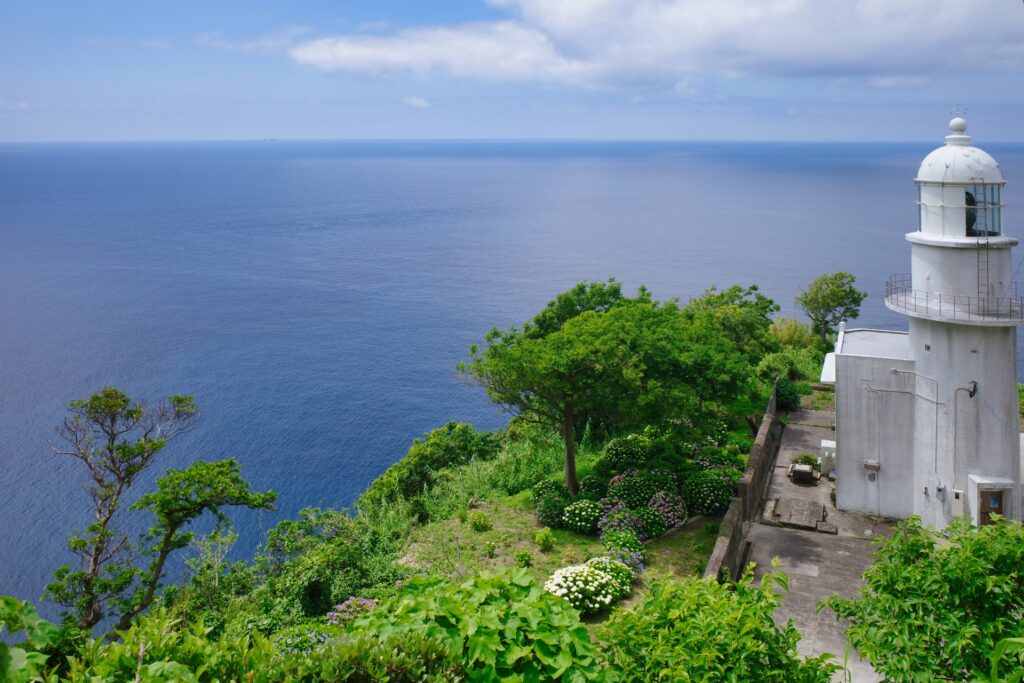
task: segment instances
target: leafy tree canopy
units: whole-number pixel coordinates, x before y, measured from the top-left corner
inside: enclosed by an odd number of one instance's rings
[[[830,274],[823,274],[814,279],[802,293],[795,298],[796,304],[811,320],[813,330],[818,334],[821,341],[825,342],[842,320],[856,319],[859,315],[860,305],[867,296],[867,292],[856,289],[854,285],[856,277],[843,271]]]

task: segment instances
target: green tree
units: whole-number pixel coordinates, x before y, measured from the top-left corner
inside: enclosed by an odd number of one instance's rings
[[[692,299],[683,310],[688,317],[709,323],[736,347],[744,352],[752,364],[756,365],[764,355],[778,350],[779,344],[772,332],[773,316],[780,308],[774,301],[761,293],[756,285],[745,287],[735,285],[723,290],[712,287],[696,298]]]
[[[797,306],[811,319],[812,327],[824,344],[841,321],[858,318],[860,305],[867,296],[867,292],[856,289],[854,285],[856,278],[851,274],[844,272],[819,275],[795,299]]]
[[[941,533],[923,526],[916,517],[899,524],[894,534],[882,543],[864,577],[865,584],[855,598],[831,598],[824,604],[850,623],[847,633],[851,643],[888,681],[914,681],[929,680],[962,681],[984,676],[991,668],[992,660],[1001,658],[1000,669],[1024,669],[1024,651],[1003,649],[994,657],[1000,640],[1024,636],[1021,616],[1024,612],[1024,530],[1018,521],[975,527],[962,517]]]
[[[68,542],[68,547],[81,560],[78,570],[66,564],[55,572],[54,581],[47,585],[45,594],[64,607],[64,619],[76,622],[81,629],[90,629],[104,617],[105,604],[126,592],[135,576],[128,555],[128,536],[114,526],[115,515],[119,511],[122,497],[170,440],[191,428],[199,414],[192,396],[173,396],[153,406],[131,400],[123,391],[108,387],[86,399],[71,401],[69,411],[58,431],[61,444],[53,447],[56,454],[77,458],[85,465],[91,482],[88,490],[93,508],[93,520],[82,533],[77,533]]]
[[[581,282],[569,290],[556,296],[546,307],[531,320],[524,325],[524,334],[535,338],[544,337],[559,330],[567,321],[588,311],[599,312],[609,310],[614,307],[634,303],[649,303],[651,299],[648,291],[641,285],[636,298],[625,297],[622,293],[621,286],[613,277],[606,282]]]
[[[149,566],[140,572],[137,590],[126,602],[117,625],[118,629],[128,629],[133,618],[152,604],[161,581],[167,560],[172,552],[190,544],[194,535],[184,528],[206,513],[212,513],[221,529],[230,523],[220,508],[227,506],[242,506],[252,509],[272,510],[277,496],[273,491],[254,492],[241,476],[238,462],[232,458],[215,462],[194,462],[183,470],[169,470],[165,476],[158,478],[156,490],[146,494],[133,506],[133,510],[147,510],[155,516],[156,522],[147,533],[144,554],[152,557]]]
[[[662,305],[644,300],[636,300],[599,311],[587,310],[564,321],[558,329],[543,336],[532,335],[532,322],[519,329],[491,330],[486,337],[487,349],[472,348],[470,361],[459,364],[460,372],[483,385],[491,399],[519,417],[555,428],[563,438],[565,449],[565,484],[573,495],[578,490],[575,461],[575,438],[577,425],[588,416],[618,427],[669,414],[680,407],[683,398],[690,395],[683,364],[685,321],[674,301]]]

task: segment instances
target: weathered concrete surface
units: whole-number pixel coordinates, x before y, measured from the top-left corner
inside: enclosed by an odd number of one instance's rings
[[[845,663],[854,683],[867,683],[881,680],[867,662],[860,659],[846,641],[845,627],[829,609],[816,613],[816,606],[819,601],[832,595],[851,596],[860,586],[862,573],[870,563],[872,547],[867,540],[758,524],[751,527],[748,538],[752,543],[750,560],[757,564],[757,579],[774,569],[771,564],[773,558],[778,558],[781,570],[789,576],[790,589],[775,612],[776,622],[782,624],[791,619],[803,636],[797,647],[802,655],[815,656],[827,652],[835,655],[839,663]],[[841,675],[836,680],[844,680]]]
[[[860,659],[846,641],[844,625],[828,609],[816,613],[817,602],[832,595],[850,596],[859,589],[863,572],[870,565],[873,546],[870,540],[887,533],[890,527],[887,521],[835,510],[830,498],[833,484],[822,478],[816,486],[796,485],[787,476],[788,466],[798,453],[809,452],[819,456],[821,439],[833,439],[834,414],[826,411],[797,411],[790,414],[789,423],[783,433],[780,449],[760,524],[752,524],[747,540],[751,543],[750,561],[757,563],[757,578],[772,570],[772,558],[778,558],[790,581],[790,590],[782,600],[775,617],[780,624],[791,618],[803,636],[798,648],[802,654],[814,656],[825,652],[832,653],[840,663],[846,662],[853,683],[871,683],[880,679],[866,662]],[[802,509],[808,518],[824,516],[818,531],[781,527],[773,516],[777,506],[792,518]],[[844,680],[842,673],[835,680]]]
[[[809,530],[816,530],[818,523],[825,520],[825,510],[823,505],[817,502],[799,498],[783,497],[775,500],[771,515],[773,521],[780,526]]]

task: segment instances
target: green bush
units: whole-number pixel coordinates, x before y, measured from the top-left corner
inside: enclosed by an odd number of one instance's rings
[[[638,577],[633,572],[630,568],[623,563],[606,556],[600,556],[589,559],[586,564],[590,566],[596,567],[612,575],[616,579],[617,592],[617,596],[621,598],[627,597],[631,592],[631,587],[635,582]]]
[[[973,527],[968,518],[959,518],[942,532],[923,526],[917,517],[901,523],[875,553],[873,564],[864,573],[864,585],[857,596],[848,599],[832,598],[826,602],[840,617],[849,621],[849,640],[887,681],[949,680],[988,680],[989,662],[1001,638],[1024,637],[1024,571],[1024,528],[1018,521]],[[1024,650],[1006,655],[1000,665],[1014,671],[1024,670]]]
[[[493,528],[493,524],[491,518],[484,512],[480,510],[474,510],[468,513],[468,522],[471,528],[477,532],[484,532]]]
[[[531,490],[531,497],[534,505],[537,506],[546,498],[553,496],[568,498],[569,494],[565,486],[562,482],[549,479],[545,479],[534,485]]]
[[[621,550],[639,554],[641,560],[646,560],[646,549],[643,543],[635,532],[628,530],[612,530],[605,533],[602,538],[602,544],[608,551]]]
[[[801,401],[801,393],[797,385],[787,379],[783,378],[777,382],[776,389],[777,402],[776,404],[778,409],[789,412],[799,409]]]
[[[659,512],[649,507],[644,507],[631,511],[634,515],[642,520],[644,524],[645,536],[649,539],[658,537],[665,533],[668,527],[664,516]]]
[[[537,506],[536,512],[538,521],[543,525],[548,527],[557,528],[561,526],[564,512],[570,503],[570,499],[567,494],[562,494],[561,491],[547,494],[541,498]]]
[[[563,526],[575,532],[587,535],[594,535],[597,530],[597,523],[603,512],[603,508],[599,503],[589,500],[578,500],[565,508],[563,515]]]
[[[643,466],[651,457],[651,444],[648,438],[640,434],[631,434],[627,436],[615,438],[609,441],[605,448],[604,457],[611,469],[618,472]]]
[[[691,514],[698,515],[716,515],[723,514],[730,504],[732,495],[732,486],[723,475],[722,470],[712,469],[693,473],[682,484],[682,495]]]
[[[522,568],[529,568],[533,566],[533,558],[531,553],[526,550],[522,550],[515,553],[515,559],[517,567]]]
[[[581,499],[593,501],[599,501],[607,495],[608,479],[597,474],[590,474],[583,477],[580,481],[577,499]]]
[[[810,465],[816,470],[820,468],[818,458],[813,453],[805,452],[797,454],[793,459],[791,463],[796,464]]]
[[[585,628],[580,624],[577,614],[562,601],[548,593],[524,570],[511,570],[503,573],[482,574],[459,584],[440,579],[415,578],[406,583],[399,594],[382,602],[379,609],[353,621],[345,631],[351,642],[371,648],[382,636],[399,648],[408,640],[434,643],[453,661],[458,662],[460,673],[468,680],[601,680],[603,675]],[[378,670],[376,680],[386,680],[386,672]],[[520,624],[519,628],[509,628],[509,624]]]
[[[434,486],[439,476],[449,468],[465,465],[474,460],[489,460],[497,455],[499,448],[498,440],[489,432],[477,431],[472,424],[450,422],[444,426],[427,433],[422,439],[416,439],[403,459],[393,465],[372,483],[359,499],[357,507],[362,509],[398,498],[411,498]]]
[[[542,552],[548,552],[554,548],[555,542],[555,538],[551,528],[545,527],[536,532],[534,538],[535,542],[539,547]]]
[[[674,492],[677,488],[675,480],[672,474],[662,470],[640,472],[634,470],[618,475],[609,482],[607,499],[621,501],[629,508],[637,508],[645,506],[653,495],[661,491]]]
[[[39,652],[56,644],[58,637],[58,628],[41,619],[32,605],[7,596],[0,596],[0,637],[7,628],[11,634],[24,631],[25,642],[14,647],[0,641],[0,681],[10,681],[14,683],[33,680],[45,670],[47,655]]]
[[[798,655],[796,646],[800,636],[790,621],[779,628],[772,618],[779,599],[769,582],[773,580],[785,586],[784,576],[767,575],[759,587],[751,585],[750,571],[734,586],[722,585],[713,580],[656,580],[641,603],[630,611],[616,610],[600,635],[606,666],[620,673],[623,683],[646,683],[657,680],[688,681],[756,681],[760,683],[828,683],[837,667],[828,661],[829,656],[805,660]]]

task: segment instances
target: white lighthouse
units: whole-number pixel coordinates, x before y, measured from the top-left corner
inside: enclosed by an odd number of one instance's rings
[[[971,145],[964,118],[953,118],[945,144],[925,157],[915,179],[918,189],[918,229],[905,235],[911,246],[911,272],[887,278],[885,306],[909,318],[909,334],[889,331],[841,329],[834,356],[826,364],[823,379],[836,382],[837,507],[896,519],[918,514],[925,523],[942,529],[956,516],[969,515],[975,524],[989,524],[992,513],[1021,520],[1020,479],[1021,470],[1016,369],[1016,326],[1024,320],[1024,305],[1014,286],[1011,252],[1018,240],[1003,235],[1002,193],[1005,182],[997,162],[987,153]]]

